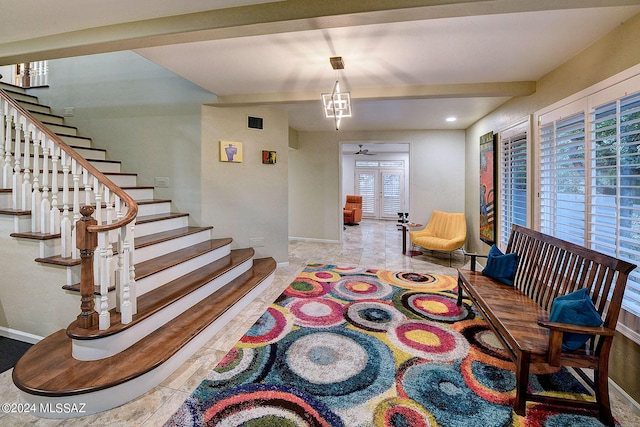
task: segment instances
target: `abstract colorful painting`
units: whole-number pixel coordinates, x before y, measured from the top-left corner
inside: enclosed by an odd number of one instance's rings
[[[494,167],[495,163],[495,155],[494,136],[493,131],[480,136],[480,234],[480,239],[491,246],[495,241],[495,171]]]

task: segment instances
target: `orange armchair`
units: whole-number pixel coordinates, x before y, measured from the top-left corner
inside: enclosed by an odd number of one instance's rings
[[[347,195],[344,210],[343,208],[344,222],[346,224],[354,224],[360,222],[362,218],[362,196],[356,195]]]

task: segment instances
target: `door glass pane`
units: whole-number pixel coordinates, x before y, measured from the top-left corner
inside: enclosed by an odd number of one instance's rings
[[[358,172],[358,194],[363,197],[363,215],[375,215],[375,173],[371,172]]]
[[[395,173],[382,173],[383,191],[383,215],[386,217],[397,217],[397,213],[402,211],[402,207],[401,202],[402,202],[401,191],[401,177],[399,173],[395,172]]]

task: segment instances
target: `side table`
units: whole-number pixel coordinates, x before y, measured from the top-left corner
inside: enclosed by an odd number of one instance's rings
[[[411,250],[407,250],[407,234],[409,228],[416,228],[421,227],[424,225],[415,223],[408,222],[401,224],[403,231],[403,236],[402,253],[407,256],[415,256],[423,254],[421,251]]]

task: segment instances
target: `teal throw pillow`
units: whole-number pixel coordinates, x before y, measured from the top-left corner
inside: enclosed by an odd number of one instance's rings
[[[601,326],[603,322],[588,294],[586,289],[582,289],[554,299],[549,317],[549,321],[586,326]],[[564,333],[562,350],[576,350],[582,347],[591,336],[588,334]]]
[[[503,254],[497,246],[493,245],[489,252],[486,265],[482,272],[483,275],[490,277],[508,285],[513,286],[513,282],[516,272],[519,258],[516,253],[507,254]]]

